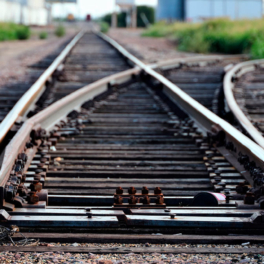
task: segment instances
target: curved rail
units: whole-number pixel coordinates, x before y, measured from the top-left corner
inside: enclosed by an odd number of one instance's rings
[[[252,61],[245,62],[238,64],[229,71],[227,73],[225,76],[224,81],[224,91],[227,104],[230,109],[240,124],[243,128],[257,144],[264,148],[264,139],[261,134],[253,125],[248,118],[247,118],[238,105],[234,97],[233,92],[234,85],[233,82],[234,78],[237,78],[248,72],[253,71],[255,70],[256,66],[257,65],[264,64],[264,60],[256,60]]]
[[[61,64],[66,57],[83,35],[85,33],[81,30],[74,38],[54,61],[44,72],[34,84],[30,88],[19,100],[12,109],[7,115],[4,119],[0,125],[0,142],[2,142],[9,131],[14,124],[18,119],[20,117],[26,115],[32,106],[37,101],[44,91],[45,87],[44,87],[47,80],[51,77],[54,72]]]

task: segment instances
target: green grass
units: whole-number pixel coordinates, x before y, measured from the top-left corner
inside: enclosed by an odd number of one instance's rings
[[[64,26],[60,24],[60,26],[59,24],[55,30],[55,35],[58,37],[63,37],[66,33],[65,27]]]
[[[48,35],[49,34],[45,31],[43,31],[39,33],[39,38],[42,39],[47,39]]]
[[[15,23],[0,23],[0,41],[13,40],[18,40],[16,39],[23,40],[28,39],[30,36],[30,28],[26,26],[14,24]]]
[[[169,24],[162,22],[156,24],[152,26],[141,35],[151,37],[169,37],[178,43],[177,48],[182,51],[202,53],[214,53],[237,54],[250,53],[253,58],[264,58],[264,50],[262,46],[264,43],[264,20],[261,19],[257,20],[243,20],[233,21],[226,19],[217,19],[213,20],[210,20],[203,23],[180,23],[180,22]]]
[[[101,32],[106,33],[108,32],[109,28],[109,24],[105,22],[101,21],[103,22],[100,22],[100,28]]]

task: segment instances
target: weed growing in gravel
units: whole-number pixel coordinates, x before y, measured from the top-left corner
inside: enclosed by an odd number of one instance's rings
[[[250,53],[255,58],[264,58],[264,51],[263,47],[264,41],[264,19],[256,20],[243,20],[233,21],[226,19],[216,19],[214,20],[210,20],[203,23],[185,23],[179,22],[168,24],[165,22],[160,22],[152,26],[147,31],[143,32],[143,36],[156,37],[169,37],[177,42],[179,50],[184,51],[203,53],[211,53],[209,52],[218,53],[235,54]]]
[[[56,29],[55,32],[55,34],[57,37],[61,37],[65,35],[66,33],[65,27],[63,25],[59,25]]]
[[[108,32],[109,28],[109,24],[105,22],[100,22],[100,28],[101,32],[106,33]]]
[[[41,33],[40,31],[39,38],[42,39],[47,39],[48,35],[48,33],[44,31],[42,31]]]

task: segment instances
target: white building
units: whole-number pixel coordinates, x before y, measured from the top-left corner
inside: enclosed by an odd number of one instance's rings
[[[27,25],[32,25],[43,26],[48,24],[49,12],[47,8],[45,0],[0,0],[0,22],[10,22],[19,23]]]

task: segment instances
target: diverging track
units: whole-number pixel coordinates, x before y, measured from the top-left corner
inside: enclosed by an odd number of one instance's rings
[[[237,233],[262,234],[264,228],[261,210],[264,206],[262,192],[262,181],[264,150],[234,128],[185,93],[174,84],[152,69],[155,65],[147,66],[130,54],[115,42],[104,35],[99,35],[116,49],[106,50],[101,65],[98,60],[93,64],[84,62],[101,51],[98,46],[91,51],[82,45],[86,38],[95,43],[101,42],[102,46],[107,45],[95,35],[84,35],[64,64],[64,71],[58,76],[59,82],[52,86],[48,95],[50,101],[43,105],[44,109],[26,121],[6,149],[4,160],[0,173],[0,200],[2,225],[15,224],[25,229],[57,231],[69,230],[108,233],[155,232],[170,233],[175,232],[220,234]],[[104,67],[113,55],[118,55],[117,63],[118,67]],[[138,67],[117,73],[128,67],[121,57]],[[49,106],[48,104],[77,89],[76,91]],[[89,84],[80,89],[85,84]]]

